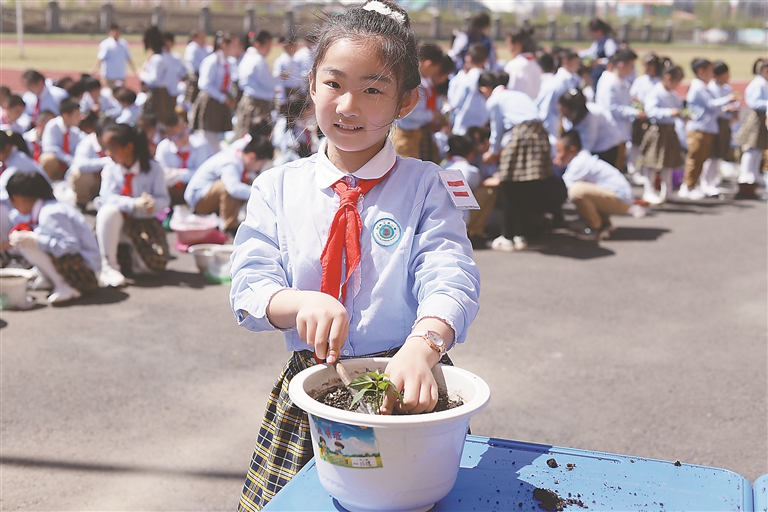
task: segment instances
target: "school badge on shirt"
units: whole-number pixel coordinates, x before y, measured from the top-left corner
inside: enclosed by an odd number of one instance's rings
[[[402,235],[402,231],[400,226],[394,219],[388,218],[384,218],[377,221],[372,228],[372,235],[377,244],[384,247],[388,247],[393,245],[398,242]]]
[[[457,170],[443,170],[438,172],[440,178],[443,184],[446,188],[455,207],[460,210],[478,210],[481,209],[473,194],[462,173]]]

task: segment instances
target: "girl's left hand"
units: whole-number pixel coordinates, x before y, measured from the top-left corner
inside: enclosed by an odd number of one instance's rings
[[[406,412],[414,414],[425,412],[430,412],[436,407],[438,396],[438,388],[431,370],[439,359],[439,355],[421,337],[410,337],[388,364],[385,371],[391,381],[403,395],[403,402],[400,406],[395,395],[387,394],[380,411],[383,414],[392,414],[397,406]]]

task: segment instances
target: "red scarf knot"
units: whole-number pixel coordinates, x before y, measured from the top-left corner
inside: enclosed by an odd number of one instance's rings
[[[132,182],[135,176],[133,173],[129,173],[124,176],[124,183],[121,192],[121,196],[126,196],[133,197]]]

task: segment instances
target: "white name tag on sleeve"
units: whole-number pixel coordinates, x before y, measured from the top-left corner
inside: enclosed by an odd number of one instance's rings
[[[453,203],[456,208],[462,210],[479,210],[480,207],[475,198],[462,173],[457,170],[441,170],[438,173],[442,182],[446,188]]]

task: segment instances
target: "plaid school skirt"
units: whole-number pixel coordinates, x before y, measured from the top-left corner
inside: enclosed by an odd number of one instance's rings
[[[681,168],[684,164],[681,145],[673,124],[651,124],[646,132],[641,145],[641,165],[648,168],[659,170],[666,168],[668,169]]]
[[[170,258],[170,253],[165,231],[164,231],[161,223],[156,218],[140,219],[129,216],[125,216],[123,229],[130,239],[136,254],[141,258],[149,270],[156,272],[164,270]]]
[[[634,147],[638,147],[641,145],[643,138],[651,123],[647,120],[637,120],[637,119],[633,121],[632,130],[632,144]]]
[[[735,141],[743,150],[756,149],[764,150],[768,148],[768,129],[766,126],[766,112],[760,112],[750,109],[747,113],[742,124],[735,137]]]
[[[209,96],[206,92],[200,91],[195,101],[189,114],[190,123],[192,130],[202,130],[221,133],[226,132],[232,129],[232,113],[230,108]]]
[[[164,123],[171,119],[175,116],[176,99],[170,95],[165,87],[150,88],[147,92],[147,97],[142,109],[142,113],[148,113],[153,114],[158,122]]]
[[[532,120],[515,125],[512,129],[512,138],[502,151],[499,165],[500,177],[501,181],[530,181],[544,179],[553,175],[551,155],[551,146],[549,142],[548,135],[540,120]]]
[[[192,104],[194,103],[199,93],[198,83],[199,75],[195,74],[188,74],[186,78],[186,84],[184,100],[185,103]]]
[[[262,509],[303,467],[314,456],[307,413],[294,404],[290,399],[288,392],[289,384],[293,377],[303,370],[316,364],[311,350],[293,353],[277,380],[269,397],[248,471],[238,507],[239,512],[254,512]],[[370,355],[364,357],[391,357],[397,353],[399,347],[390,351]],[[441,360],[441,364],[454,365],[446,353]]]
[[[98,280],[94,272],[86,264],[84,259],[80,253],[74,254],[65,254],[59,257],[52,257],[53,264],[57,272],[63,276],[67,284],[76,289],[84,295],[93,292],[99,288]]]
[[[715,159],[725,159],[730,155],[731,143],[731,135],[730,122],[728,119],[718,118],[717,122],[718,124],[718,134],[716,135],[711,147],[710,158]]]
[[[235,115],[236,119],[234,130],[236,140],[249,133],[251,125],[254,119],[261,118],[271,122],[271,111],[273,107],[273,102],[254,98],[246,96],[243,96],[238,103]]]

